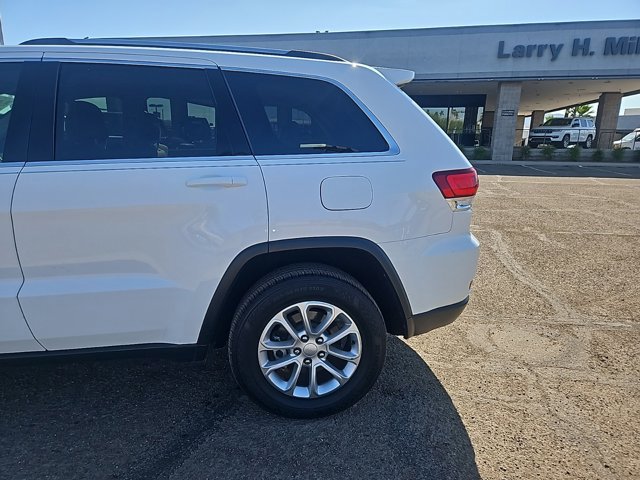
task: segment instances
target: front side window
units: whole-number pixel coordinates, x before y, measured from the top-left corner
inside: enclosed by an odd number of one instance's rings
[[[5,147],[9,132],[9,127],[14,106],[17,87],[21,69],[21,64],[13,63],[0,63],[0,162],[13,161],[7,156],[5,156]]]
[[[389,150],[389,145],[375,125],[350,96],[333,84],[320,80],[279,75],[241,72],[225,72],[228,81],[242,118],[255,154],[260,155],[312,154],[329,153],[374,152],[385,152]]]
[[[222,112],[218,109],[205,71],[197,69],[123,65],[68,63],[61,66],[59,82],[56,118],[55,160],[129,159],[146,158],[205,157],[247,154],[247,148],[238,148],[230,139],[228,128],[232,123],[219,118]]]

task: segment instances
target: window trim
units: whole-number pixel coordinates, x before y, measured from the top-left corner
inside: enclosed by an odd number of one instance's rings
[[[287,72],[240,67],[219,66],[220,70],[225,78],[230,94],[234,100],[237,112],[245,132],[248,132],[232,91],[224,72],[236,72],[251,73],[318,80],[332,84],[344,92],[362,111],[378,130],[389,146],[388,150],[379,152],[350,152],[291,154],[266,154],[256,155],[250,137],[246,135],[255,157],[258,160],[307,160],[307,163],[312,163],[316,159],[356,159],[360,157],[385,157],[396,156],[400,154],[400,149],[397,143],[382,123],[356,95],[342,83],[330,77],[294,72]]]
[[[18,64],[20,69],[12,109],[5,140],[3,156],[0,166],[9,166],[24,165],[27,160],[30,134],[32,127],[34,103],[33,94],[37,89],[33,82],[40,64],[39,58],[25,57],[21,59],[1,57],[0,64]],[[16,97],[20,97],[18,102],[14,101]]]

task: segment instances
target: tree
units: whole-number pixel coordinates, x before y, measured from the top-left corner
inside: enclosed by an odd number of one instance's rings
[[[583,117],[592,116],[594,112],[593,111],[593,106],[588,104],[579,105],[565,109],[565,117]]]

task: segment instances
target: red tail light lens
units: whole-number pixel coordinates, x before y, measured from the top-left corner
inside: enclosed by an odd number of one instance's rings
[[[474,196],[477,192],[479,184],[477,173],[474,168],[446,171],[441,171],[433,173],[433,179],[445,198],[448,199]]]

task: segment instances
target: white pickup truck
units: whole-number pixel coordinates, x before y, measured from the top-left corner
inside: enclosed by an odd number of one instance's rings
[[[573,118],[551,118],[547,120],[541,125],[530,130],[528,138],[528,145],[534,149],[541,144],[551,144],[558,147],[567,148],[572,144],[580,144],[587,149],[592,147],[593,141],[596,136],[596,130],[593,118]]]

